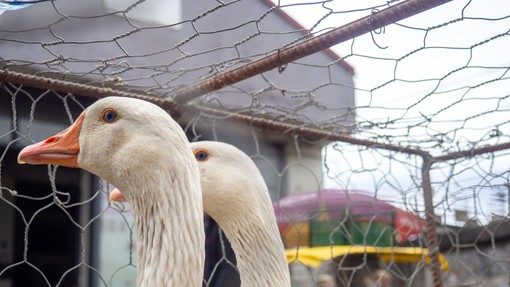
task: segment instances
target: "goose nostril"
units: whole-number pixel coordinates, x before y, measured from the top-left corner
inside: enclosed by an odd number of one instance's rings
[[[54,137],[51,137],[45,140],[45,143],[52,143],[58,141],[58,137],[52,136]]]

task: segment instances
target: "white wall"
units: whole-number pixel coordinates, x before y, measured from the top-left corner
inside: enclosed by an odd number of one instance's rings
[[[285,158],[287,163],[286,178],[288,194],[317,190],[322,188],[323,184],[322,158],[321,153],[323,145],[322,144],[308,145],[300,143],[297,149],[293,142],[289,142],[285,148]]]

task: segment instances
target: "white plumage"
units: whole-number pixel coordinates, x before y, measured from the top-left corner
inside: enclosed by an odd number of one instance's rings
[[[27,147],[20,152],[18,159],[20,163],[43,164],[57,164],[70,167],[79,167],[89,171],[107,180],[122,190],[133,208],[138,242],[137,250],[138,258],[137,285],[145,287],[182,286],[201,286],[204,260],[204,235],[202,202],[198,168],[185,135],[179,125],[164,111],[155,105],[141,100],[126,98],[110,97],[98,101],[85,110],[72,126],[61,133],[42,142]]]
[[[236,256],[242,286],[250,287],[259,286],[290,287],[290,278],[283,244],[278,229],[274,211],[267,187],[260,172],[250,157],[235,147],[226,143],[202,141],[191,144],[200,169],[204,207],[204,211],[212,217],[223,230],[231,244]]]
[[[83,168],[107,180],[122,190],[133,208],[138,241],[137,251],[138,257],[137,286],[201,286],[204,260],[204,239],[202,199],[199,177],[204,188],[205,211],[215,219],[231,242],[237,258],[243,286],[290,286],[287,263],[267,188],[260,173],[251,159],[245,154],[231,145],[214,142],[201,142],[190,145],[180,127],[168,114],[158,107],[145,101],[126,98],[110,97],[98,101],[85,110],[70,128],[44,141],[25,148],[18,157],[19,163],[50,164]],[[205,152],[208,156],[200,162],[200,176],[191,148],[196,152]]]

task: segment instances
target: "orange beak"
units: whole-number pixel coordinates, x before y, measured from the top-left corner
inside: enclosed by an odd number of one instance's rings
[[[115,188],[110,194],[109,198],[109,202],[125,202],[127,201],[123,194],[119,189]]]
[[[27,163],[32,165],[47,164],[52,164],[75,168],[79,168],[78,161],[78,155],[80,151],[79,140],[79,136],[82,124],[86,113],[84,111],[71,126],[58,134],[38,143],[26,147],[18,154],[18,163],[23,164]]]

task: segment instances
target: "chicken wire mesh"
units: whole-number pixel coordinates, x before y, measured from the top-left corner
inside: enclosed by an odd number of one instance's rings
[[[444,1],[372,1],[368,3],[267,1],[211,1],[202,3],[143,1],[122,4],[106,1],[41,1],[0,15],[0,77],[2,85],[0,102],[1,185],[0,286],[134,286],[136,264],[133,226],[129,205],[108,204],[107,197],[112,187],[85,172],[63,168],[18,166],[15,156],[23,146],[43,139],[65,128],[96,98],[111,95],[131,96],[153,101],[169,111],[181,123],[191,141],[209,139],[233,143],[252,156],[264,176],[275,204],[283,240],[292,255],[289,264],[294,286],[385,286],[388,276],[392,286],[509,286],[508,224],[508,84],[508,40],[510,10],[503,1],[454,1],[438,7]],[[212,222],[208,242],[220,264],[210,263],[204,285],[227,287],[226,278],[235,277],[231,251]],[[317,199],[312,209],[296,212],[287,202],[298,195],[308,195]],[[324,259],[319,266],[298,256],[306,251]],[[342,202],[330,208],[324,201],[330,189]],[[424,253],[407,257],[402,248],[411,246]],[[0,9],[15,7],[4,0]],[[156,10],[172,11],[158,17]],[[394,247],[386,254],[383,247]],[[348,246],[347,251],[335,247]]]

